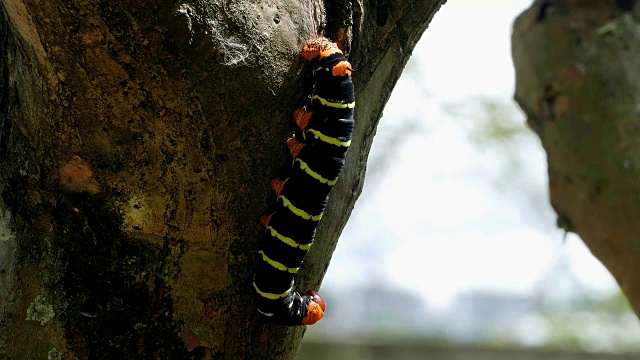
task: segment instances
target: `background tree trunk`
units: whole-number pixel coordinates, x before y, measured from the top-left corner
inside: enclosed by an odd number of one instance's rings
[[[300,289],[318,288],[334,248],[362,186],[367,156],[378,119],[394,85],[419,38],[444,0],[381,1],[377,0],[230,1],[214,0],[177,3],[169,1],[0,0],[0,315],[0,356],[11,358],[217,358],[293,358],[305,329],[267,324],[256,314],[251,284],[260,230],[257,219],[273,200],[268,183],[284,159],[284,141],[293,128],[289,113],[301,103],[307,69],[297,55],[302,43],[322,33],[338,41],[358,70],[354,77],[357,99],[355,136],[342,177],[335,189],[316,241],[297,280]]]
[[[636,313],[640,314],[640,182],[640,8],[635,1],[581,1],[562,0],[558,1],[537,1],[515,21],[512,43],[517,82],[515,98],[527,114],[529,123],[539,136],[547,153],[551,202],[558,215],[558,224],[567,230],[579,234],[591,251],[611,272],[627,296]]]

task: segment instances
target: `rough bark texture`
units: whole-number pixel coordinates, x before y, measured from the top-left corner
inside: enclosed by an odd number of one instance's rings
[[[558,215],[559,226],[580,235],[592,252],[612,273],[630,301],[636,313],[640,313],[640,228],[640,8],[635,1],[592,0],[588,1],[563,0],[559,1],[538,1],[518,18],[514,25],[513,42],[513,55],[516,71],[516,99],[527,115],[529,123],[539,136],[547,153],[551,202]]]
[[[260,228],[257,220],[273,198],[267,184],[283,161],[284,142],[292,128],[290,113],[300,102],[307,69],[298,57],[299,47],[320,33],[338,40],[358,70],[355,77],[357,105],[355,135],[343,174],[335,189],[317,238],[297,281],[300,288],[318,288],[334,248],[362,186],[367,156],[378,119],[394,85],[418,39],[444,0],[383,1],[365,0],[241,1],[200,0],[178,3],[170,1],[0,0],[0,281],[0,358],[35,358],[293,358],[305,329],[267,324],[256,314],[251,284]]]

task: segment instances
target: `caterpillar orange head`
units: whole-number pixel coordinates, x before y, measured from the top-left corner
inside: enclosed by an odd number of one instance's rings
[[[322,319],[324,315],[324,311],[326,310],[326,304],[323,298],[316,292],[312,290],[308,290],[304,293],[311,298],[307,307],[307,314],[301,323],[304,325],[312,325],[316,323]]]
[[[318,57],[321,59],[326,57],[334,53],[341,52],[336,43],[335,43],[328,39],[323,37],[319,37],[308,42],[303,46],[301,51],[301,55],[305,60],[310,61]]]

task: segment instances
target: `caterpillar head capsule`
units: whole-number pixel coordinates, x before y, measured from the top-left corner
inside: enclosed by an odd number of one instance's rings
[[[308,290],[304,293],[311,298],[309,303],[307,307],[307,316],[303,319],[302,324],[305,325],[312,325],[316,323],[322,319],[324,315],[324,311],[326,310],[326,304],[323,298],[316,292],[312,290]]]
[[[302,47],[301,53],[301,57],[308,61],[312,61],[313,59],[318,58],[322,59],[332,54],[337,53],[342,53],[342,51],[338,48],[337,44],[328,39],[323,37],[319,37],[308,42]]]

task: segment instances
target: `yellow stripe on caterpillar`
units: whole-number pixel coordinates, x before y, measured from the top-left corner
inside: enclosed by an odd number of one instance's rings
[[[307,129],[306,132],[309,132],[313,134],[315,138],[319,140],[332,145],[344,147],[348,147],[350,146],[351,140],[345,141],[340,141],[339,139],[327,136],[319,131],[314,129]]]
[[[300,269],[298,268],[289,268],[285,266],[285,265],[270,258],[261,250],[259,252],[262,256],[263,260],[273,267],[281,271],[285,271],[294,274]]]
[[[267,226],[267,230],[269,230],[272,236],[276,237],[278,239],[284,243],[292,247],[307,251],[311,248],[311,244],[301,244],[292,239],[281,234],[271,226]]]
[[[326,184],[329,186],[333,186],[336,184],[337,180],[329,180],[323,177],[318,173],[314,171],[310,168],[308,164],[299,158],[296,158],[293,163],[298,162],[300,163],[300,168],[303,170],[310,176],[324,184]]]
[[[284,298],[291,292],[292,288],[290,288],[286,291],[280,294],[274,294],[261,292],[254,280],[253,285],[257,293],[263,297],[267,298],[268,299],[275,300],[279,299]]]
[[[282,199],[283,203],[283,205],[287,208],[294,214],[306,220],[319,221],[321,220],[322,216],[322,214],[318,215],[311,215],[309,214],[305,211],[293,205],[287,198],[280,194],[279,199]]]
[[[276,314],[270,313],[266,313],[262,311],[259,308],[257,309],[259,313],[268,317],[274,316]]]
[[[323,98],[318,95],[313,95],[311,100],[315,99],[319,100],[322,105],[335,108],[345,109],[350,108],[354,108],[355,106],[355,102],[349,103],[331,102]]]

